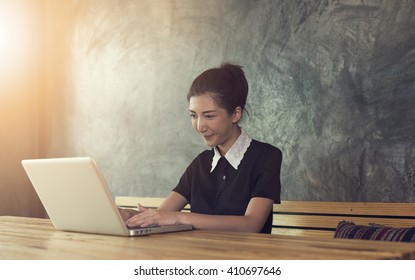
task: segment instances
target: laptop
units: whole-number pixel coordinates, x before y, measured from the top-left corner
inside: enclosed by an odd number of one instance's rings
[[[189,230],[193,229],[191,225],[154,226],[134,228],[128,228],[125,224],[119,212],[118,208],[97,164],[91,157],[73,157],[71,158],[27,159],[22,161],[23,166],[50,219],[57,230],[109,235],[126,236],[136,236]]]

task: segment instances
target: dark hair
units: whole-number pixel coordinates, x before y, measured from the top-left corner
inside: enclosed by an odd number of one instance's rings
[[[187,98],[188,102],[192,96],[200,96],[205,94],[209,94],[219,106],[227,110],[228,114],[233,114],[236,107],[240,106],[242,110],[244,110],[248,93],[248,85],[242,66],[226,63],[217,68],[213,68],[205,71],[198,76],[193,82],[188,93]]]

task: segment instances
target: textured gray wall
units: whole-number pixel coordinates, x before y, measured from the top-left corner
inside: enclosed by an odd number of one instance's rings
[[[203,70],[227,61],[243,65],[250,83],[249,108],[250,116],[245,115],[243,125],[253,138],[271,143],[281,148],[284,155],[282,171],[282,198],[293,200],[321,200],[415,202],[415,126],[415,1],[276,1],[220,0],[134,1],[130,0],[94,1],[74,1],[70,8],[73,16],[70,51],[66,83],[62,87],[57,108],[48,108],[46,115],[45,147],[47,156],[61,156],[86,155],[95,157],[101,167],[114,195],[164,196],[169,192],[192,159],[205,147],[200,138],[191,128],[185,96],[193,78]]]

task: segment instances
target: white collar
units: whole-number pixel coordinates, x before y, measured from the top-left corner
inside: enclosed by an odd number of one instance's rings
[[[235,142],[232,146],[224,156],[231,165],[237,170],[239,165],[243,158],[245,153],[250,145],[252,139],[246,132],[242,127],[241,129],[241,133]],[[215,169],[220,158],[222,157],[217,147],[216,146],[212,149],[214,150],[214,155],[212,160],[211,169],[210,173],[211,172]]]

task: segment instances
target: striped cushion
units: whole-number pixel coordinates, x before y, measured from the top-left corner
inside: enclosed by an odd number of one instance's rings
[[[415,242],[415,227],[407,228],[395,228],[372,224],[368,226],[358,225],[352,222],[345,221],[341,221],[338,225],[334,234],[334,238],[358,239],[373,240],[391,241],[402,242]]]

